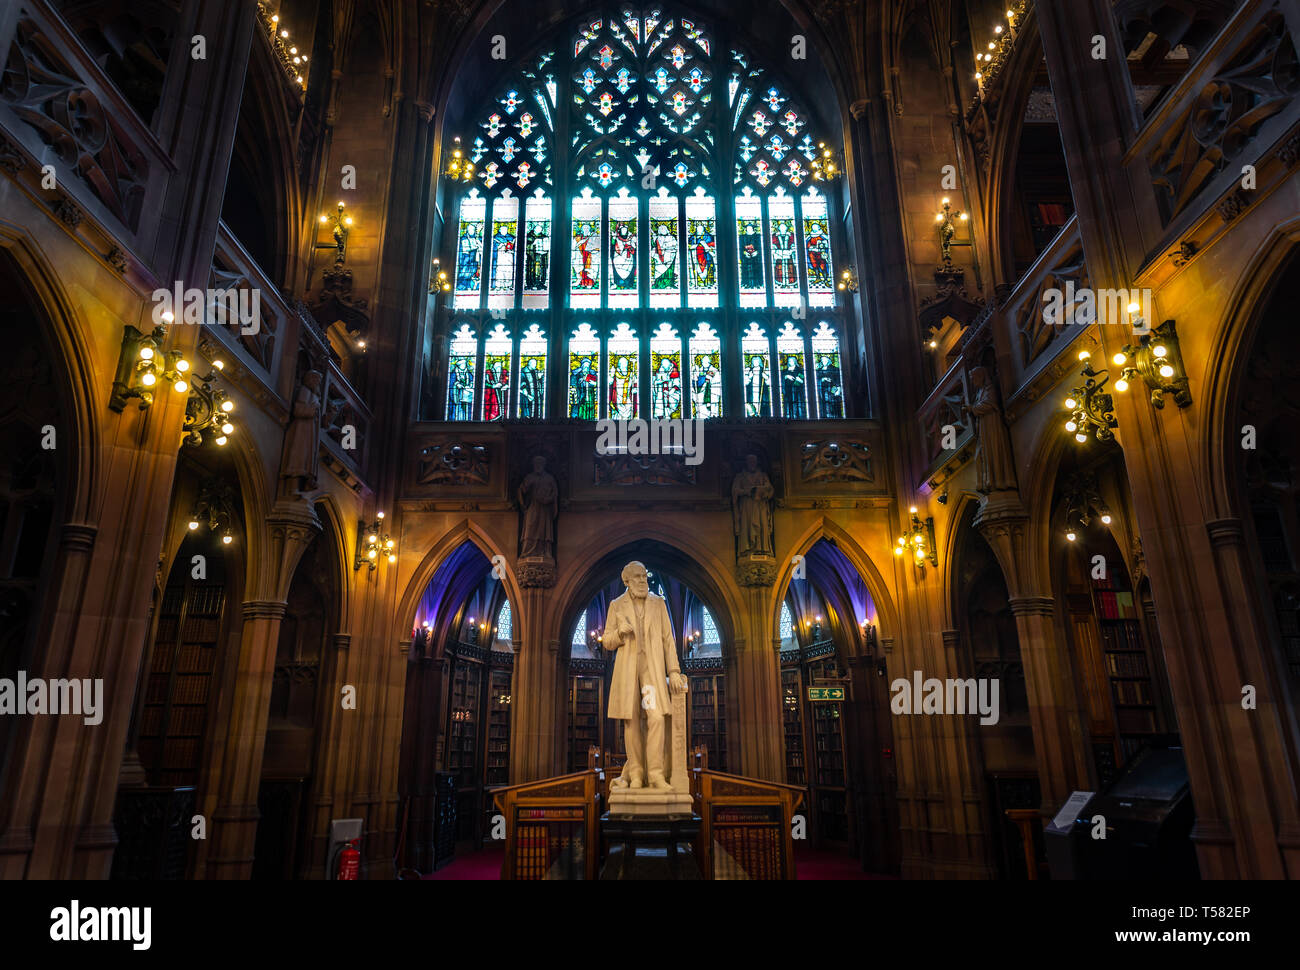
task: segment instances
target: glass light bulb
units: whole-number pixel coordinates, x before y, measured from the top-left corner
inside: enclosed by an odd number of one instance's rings
[[[1087,441],[1087,435],[1081,432],[1075,435],[1076,442],[1083,443]]]
[[[389,554],[388,558],[389,564],[394,563],[398,560],[395,554]]]
[[[1091,355],[1089,351],[1085,350],[1078,351],[1077,360],[1084,361],[1090,359]]]
[[[1075,421],[1071,420],[1066,423],[1065,427],[1068,432],[1072,433],[1076,431],[1078,426]]]
[[[1130,302],[1126,308],[1128,313],[1133,314],[1139,312],[1140,308],[1140,304],[1136,302]]]
[[[221,410],[226,413],[231,413],[234,409],[234,401],[226,400],[221,403]]]
[[[174,390],[178,393],[185,393],[188,389],[188,384],[186,381],[178,379],[174,384]]]
[[[152,371],[146,371],[142,374],[141,383],[147,387],[151,387],[155,385],[156,381],[156,377]]]
[[[1168,379],[1174,377],[1174,370],[1172,366],[1166,363],[1159,368],[1159,372],[1161,377]]]
[[[198,529],[200,524],[197,520],[190,520],[188,524],[189,531],[194,531]]]
[[[224,361],[220,359],[217,359],[212,361],[213,366],[219,371],[224,369]]]
[[[1065,535],[1068,541],[1073,542],[1076,540],[1076,534],[1073,532],[1069,532]]]
[[[374,533],[368,536],[368,544],[374,545],[377,541],[377,537]]]
[[[903,551],[902,547],[895,547],[894,551],[896,556],[901,556]]]
[[[229,422],[225,422],[221,427],[223,434],[228,435],[233,433],[234,429],[233,425]]]
[[[1122,352],[1118,352],[1112,357],[1112,362],[1117,366],[1122,366],[1126,363],[1127,359],[1126,355]]]
[[[1167,356],[1168,351],[1166,346],[1162,344],[1157,344],[1152,349],[1153,355],[1157,358],[1163,358]]]
[[[147,344],[140,346],[139,355],[142,360],[152,360],[155,352],[153,347]]]
[[[183,358],[179,358],[176,363],[176,369],[181,373],[188,371],[190,366],[189,362]]]
[[[1101,516],[1101,521],[1105,524],[1110,524],[1112,520],[1111,516],[1109,514],[1105,514]]]
[[[1074,410],[1078,406],[1076,401],[1073,397],[1069,397],[1064,401],[1066,409]]]
[[[382,511],[378,511],[377,514],[377,518],[381,520],[385,518],[385,513]]]
[[[909,509],[909,513],[915,515],[918,511],[917,507],[911,506]]]
[[[385,543],[385,547],[389,549],[393,548],[395,544],[395,540],[389,539]]]
[[[215,439],[216,444],[219,446],[225,446],[227,442],[227,438],[224,436],[220,436]]]
[[[1128,390],[1129,386],[1128,381],[1122,378],[1117,380],[1114,386],[1117,391],[1122,393]]]
[[[233,536],[227,533],[228,534],[223,535],[222,540],[223,544],[230,544],[233,540]]]

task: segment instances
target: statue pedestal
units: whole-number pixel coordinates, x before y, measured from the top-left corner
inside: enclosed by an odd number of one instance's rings
[[[651,816],[688,816],[692,814],[692,798],[689,792],[681,792],[668,789],[643,788],[639,789],[621,788],[613,788],[610,792],[608,802],[608,815],[640,817]]]
[[[608,847],[606,861],[600,873],[601,880],[653,880],[676,879],[698,880],[702,878],[694,854],[694,843],[698,835],[701,819],[688,810],[683,815],[651,817],[617,816],[611,803],[611,811],[601,817],[602,837]],[[673,791],[650,791],[655,795],[673,797]]]

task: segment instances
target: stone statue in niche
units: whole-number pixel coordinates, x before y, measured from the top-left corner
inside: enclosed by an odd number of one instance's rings
[[[736,549],[738,557],[774,555],[772,531],[772,499],[775,491],[766,472],[759,468],[757,455],[751,453],[746,456],[746,466],[733,480],[731,492],[733,507],[733,528],[737,538]]]
[[[977,491],[986,495],[993,492],[1017,490],[1017,483],[1009,432],[1004,420],[997,393],[990,371],[981,365],[971,370],[971,382],[974,394],[973,399],[965,408],[975,421],[975,434],[978,444],[975,458],[977,477]]]
[[[283,491],[287,496],[300,495],[315,490],[318,484],[319,441],[322,373],[309,369],[304,374],[294,399],[285,435],[280,476]]]
[[[538,558],[553,559],[555,551],[555,520],[558,509],[558,482],[546,469],[546,458],[539,455],[532,459],[533,471],[524,478],[519,487],[517,494],[519,504],[524,513],[521,531],[521,557],[526,558]]]
[[[627,758],[620,776],[611,783],[610,813],[657,814],[689,813],[691,805],[686,756],[685,694],[688,684],[680,669],[672,627],[665,600],[649,591],[647,570],[643,564],[635,560],[624,567],[620,576],[627,590],[609,604],[603,646],[616,652],[608,705],[608,717],[623,720]]]

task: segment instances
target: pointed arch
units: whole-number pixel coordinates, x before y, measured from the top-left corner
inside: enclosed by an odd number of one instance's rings
[[[825,515],[810,525],[795,541],[784,556],[780,557],[785,563],[769,596],[768,611],[772,617],[773,629],[779,629],[779,610],[791,580],[794,567],[793,555],[805,556],[817,541],[824,539],[834,546],[845,556],[864,582],[877,612],[877,631],[882,639],[896,636],[901,628],[897,608],[884,577],[871,558],[843,526]]]
[[[349,532],[337,500],[333,495],[325,494],[316,499],[315,508],[322,527],[322,540],[330,544],[330,558],[335,564],[339,581],[336,624],[336,632],[341,635],[351,635],[351,600],[354,589],[352,578],[355,574],[353,558],[349,551]]]

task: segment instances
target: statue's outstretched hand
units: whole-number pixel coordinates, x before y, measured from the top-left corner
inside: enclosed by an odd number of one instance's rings
[[[669,681],[671,690],[675,693],[684,693],[687,689],[687,680],[682,674],[676,671],[669,672]]]

